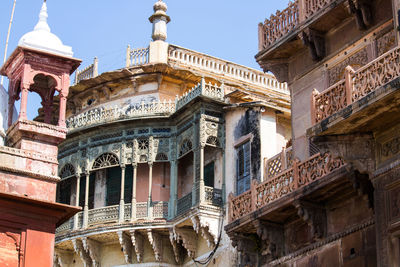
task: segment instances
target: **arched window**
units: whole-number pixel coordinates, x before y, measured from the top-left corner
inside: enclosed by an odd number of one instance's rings
[[[158,161],[168,161],[168,156],[164,153],[158,153],[156,156],[155,160]]]
[[[189,139],[185,139],[182,143],[180,147],[179,153],[179,157],[183,156],[184,155],[190,151],[192,150],[192,143]]]
[[[70,177],[75,175],[75,170],[72,164],[68,163],[67,164],[66,163],[62,169],[61,169],[60,173],[60,177],[63,179]]]
[[[93,170],[111,167],[119,165],[119,161],[116,155],[115,155],[111,153],[106,153],[101,155],[94,161],[92,169]]]
[[[220,143],[218,138],[214,136],[209,136],[207,139],[206,143],[209,145],[217,147],[220,147]]]

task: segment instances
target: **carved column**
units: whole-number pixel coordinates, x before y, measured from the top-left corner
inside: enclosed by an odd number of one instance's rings
[[[21,93],[21,101],[20,108],[19,119],[27,119],[26,110],[27,112],[27,104],[28,92],[29,84],[22,84]]]
[[[201,144],[200,149],[200,168],[199,190],[199,202],[202,203],[205,201],[205,193],[204,174],[204,146],[205,145]]]
[[[131,220],[132,222],[135,218],[136,220],[136,191],[137,173],[137,163],[134,163],[132,164],[133,168],[133,183],[132,190],[131,213]]]
[[[79,201],[80,201],[79,197],[80,193],[80,173],[76,174],[76,191],[75,206],[79,206]],[[78,213],[74,215],[74,224],[73,229],[76,230],[78,229],[79,220],[79,216]]]
[[[197,193],[198,195],[197,189],[196,168],[197,164],[197,160],[198,148],[193,150],[193,178],[192,195],[192,207],[196,205],[197,203]]]
[[[121,165],[121,185],[119,209],[119,221],[120,223],[124,221],[124,208],[125,204],[124,199],[125,179],[125,165]]]
[[[148,212],[147,214],[150,219],[152,216],[152,176],[153,162],[149,162],[149,183],[148,200]]]
[[[177,178],[177,160],[172,160],[170,163],[170,192],[169,211],[169,219],[170,219],[174,218],[176,214],[177,198],[178,176]]]
[[[87,228],[88,224],[88,219],[89,199],[89,187],[90,173],[88,172],[86,173],[85,190],[85,203],[84,207],[83,222],[83,228]]]
[[[63,92],[61,92],[60,95],[59,111],[59,115],[58,126],[62,127],[66,127],[65,117],[66,109],[66,105],[67,99],[66,94],[65,96]]]

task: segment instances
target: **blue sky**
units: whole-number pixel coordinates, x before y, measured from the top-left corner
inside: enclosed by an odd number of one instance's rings
[[[151,25],[147,18],[153,13],[152,7],[156,0],[115,0],[111,1],[99,0],[48,0],[49,24],[53,33],[59,36],[65,45],[72,46],[75,57],[83,60],[81,67],[90,65],[96,55],[99,59],[99,71],[102,72],[124,67],[126,48],[129,43],[133,47],[147,47],[151,39]],[[285,8],[289,0],[253,0],[249,1],[231,0],[203,0],[199,1],[189,0],[165,0],[168,6],[168,14],[172,20],[168,25],[168,42],[217,57],[255,68],[260,69],[253,57],[257,52],[258,40],[257,25],[272,13]],[[42,2],[41,0],[17,0],[15,15],[7,54],[10,55],[17,45],[19,38],[24,34],[32,30],[36,23]],[[9,20],[12,8],[13,0],[0,0],[0,58],[2,63]],[[32,111],[28,111],[30,116],[35,115],[39,100],[35,98],[28,102]]]

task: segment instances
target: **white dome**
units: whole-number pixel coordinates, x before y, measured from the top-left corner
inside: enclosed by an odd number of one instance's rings
[[[48,15],[46,2],[44,2],[41,10],[39,16],[39,21],[35,27],[34,30],[24,35],[19,41],[18,45],[24,47],[36,49],[47,52],[64,56],[72,57],[73,55],[72,47],[63,45],[62,41],[58,38],[55,34],[51,33],[49,25],[47,23],[47,19]]]

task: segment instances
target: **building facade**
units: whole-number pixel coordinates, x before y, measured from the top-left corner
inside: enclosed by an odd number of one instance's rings
[[[55,249],[55,266],[193,266],[204,263],[214,266],[233,266],[237,264],[236,253],[223,229],[227,221],[226,211],[227,193],[234,189],[243,192],[250,188],[252,178],[261,181],[265,179],[264,158],[269,158],[281,151],[291,137],[290,122],[290,99],[286,84],[280,83],[271,75],[227,61],[167,43],[167,24],[170,20],[165,3],[158,1],[154,6],[154,13],[149,19],[153,26],[152,41],[146,49],[127,49],[126,67],[98,75],[96,58],[92,65],[78,72],[67,103],[67,138],[59,147],[59,174],[62,180],[58,189],[58,202],[82,207],[83,211],[57,229]],[[45,117],[42,111],[38,118]]]
[[[20,267],[53,266],[54,243],[56,228],[81,209],[72,206],[56,203],[56,184],[60,180],[58,176],[57,145],[65,139],[67,130],[65,126],[65,106],[67,99],[69,87],[69,77],[79,65],[80,61],[72,57],[72,51],[70,47],[64,46],[59,38],[51,33],[47,21],[47,6],[44,2],[39,17],[39,21],[33,30],[22,37],[18,46],[0,69],[0,73],[9,78],[9,88],[7,94],[1,85],[0,95],[5,98],[1,100],[0,130],[1,138],[5,143],[0,145],[0,266]],[[47,113],[43,122],[27,120],[28,92],[39,94],[42,98],[42,103]],[[12,120],[17,116],[13,105],[17,99],[21,100],[20,112],[16,121]],[[2,132],[3,126],[6,132]]]
[[[244,193],[233,191],[230,201],[229,223],[225,228],[240,253],[242,266],[400,266],[399,247],[399,159],[397,125],[400,118],[398,114],[399,79],[398,16],[399,2],[395,0],[354,1],[330,0],[319,1],[299,0],[290,3],[287,9],[278,12],[259,26],[259,52],[255,57],[264,70],[273,72],[279,81],[288,83],[291,94],[293,145],[294,160],[292,164],[261,184],[254,183],[253,187]]]

